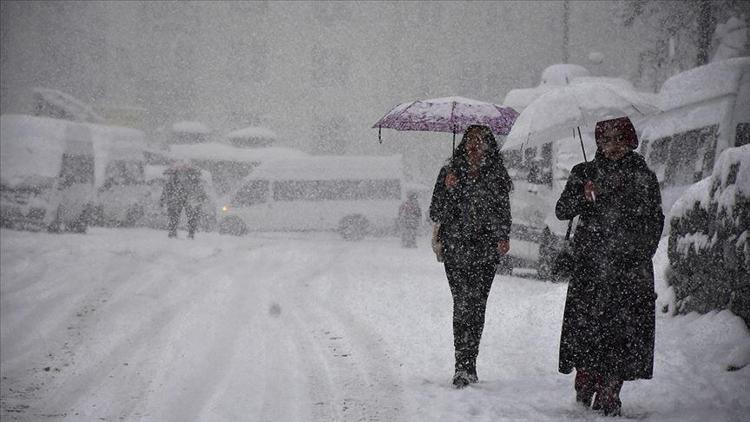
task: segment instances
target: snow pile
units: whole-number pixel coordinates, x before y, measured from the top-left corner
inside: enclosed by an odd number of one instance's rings
[[[277,139],[276,133],[268,128],[262,127],[246,127],[246,128],[234,131],[227,134],[227,139],[231,139],[240,138],[238,139],[251,138]]]

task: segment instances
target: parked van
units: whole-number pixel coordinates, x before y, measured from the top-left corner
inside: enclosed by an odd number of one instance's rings
[[[737,147],[750,143],[750,57],[741,57],[714,62],[678,74],[666,80],[659,92],[663,113],[652,117],[644,124],[641,136],[641,152],[646,158],[649,165],[656,173],[662,189],[663,209],[668,212],[679,196],[692,184],[711,175],[716,158],[721,152],[730,147]]]
[[[399,206],[405,198],[401,155],[391,156],[318,156],[272,160],[266,161],[259,165],[228,198],[220,213],[219,231],[225,233],[242,234],[248,231],[338,231],[346,240],[360,240],[369,234],[380,235],[394,233]]]
[[[84,124],[49,118],[20,115],[2,115],[0,119],[0,226],[23,229],[85,232],[91,218],[94,196],[94,149],[90,129]]]

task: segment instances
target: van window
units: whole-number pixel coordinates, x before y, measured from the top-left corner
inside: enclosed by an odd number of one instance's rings
[[[335,200],[399,200],[401,196],[400,180],[395,179],[389,180],[355,180],[281,181],[275,182],[273,186],[275,201],[288,201],[305,200],[312,201]]]
[[[250,206],[265,203],[268,195],[269,182],[264,180],[255,180],[247,183],[237,192],[232,200],[232,205],[239,206]]]
[[[750,144],[750,123],[740,123],[736,126],[735,141],[735,147],[739,147],[745,145]]]
[[[63,154],[62,159],[62,163],[60,175],[60,183],[62,187],[68,187],[74,184],[83,183],[93,183],[94,179],[94,157],[90,155],[79,155]]]
[[[717,125],[713,125],[680,133],[673,135],[665,168],[665,184],[671,186],[678,186],[691,184],[697,182],[702,178],[705,169],[711,169],[713,165],[714,153],[716,142]]]

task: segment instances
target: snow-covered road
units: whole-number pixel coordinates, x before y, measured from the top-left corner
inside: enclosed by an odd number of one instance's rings
[[[0,275],[0,361],[2,376],[0,415],[3,420],[304,421],[518,421],[606,419],[573,404],[572,377],[556,373],[559,330],[566,285],[497,276],[489,302],[486,328],[478,364],[481,383],[460,391],[449,388],[452,369],[451,299],[443,271],[423,238],[417,250],[401,249],[394,237],[347,243],[330,234],[275,234],[234,237],[200,233],[195,241],[169,239],[161,231],[92,229],[88,235],[54,235],[3,230]],[[730,352],[750,350],[750,336],[742,321],[726,311],[702,316],[658,317],[655,378],[650,381],[627,383],[622,392],[625,416],[654,420],[734,421],[749,415],[750,368],[726,372]]]

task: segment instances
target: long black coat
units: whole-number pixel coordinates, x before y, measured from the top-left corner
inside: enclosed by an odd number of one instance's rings
[[[501,162],[491,165],[481,166],[478,177],[471,177],[465,166],[455,164],[451,170],[450,166],[444,166],[439,173],[434,189],[430,207],[430,219],[440,225],[439,238],[443,245],[443,253],[446,265],[464,267],[470,264],[496,264],[499,257],[497,246],[499,241],[508,239],[511,223],[509,196],[511,185],[507,172]],[[445,181],[449,169],[458,176],[458,184],[452,188],[446,188]]]
[[[573,249],[577,257],[576,269],[568,287],[560,344],[559,372],[569,373],[576,367],[619,376],[622,380],[648,379],[652,377],[653,367],[655,324],[655,297],[652,258],[656,251],[663,227],[664,218],[657,178],[639,154],[632,152],[617,161],[607,160],[598,154],[593,162],[579,164],[574,167],[556,207],[556,216],[564,221],[580,214],[574,236]],[[600,191],[593,203],[584,200],[583,187],[586,180],[592,180]]]

